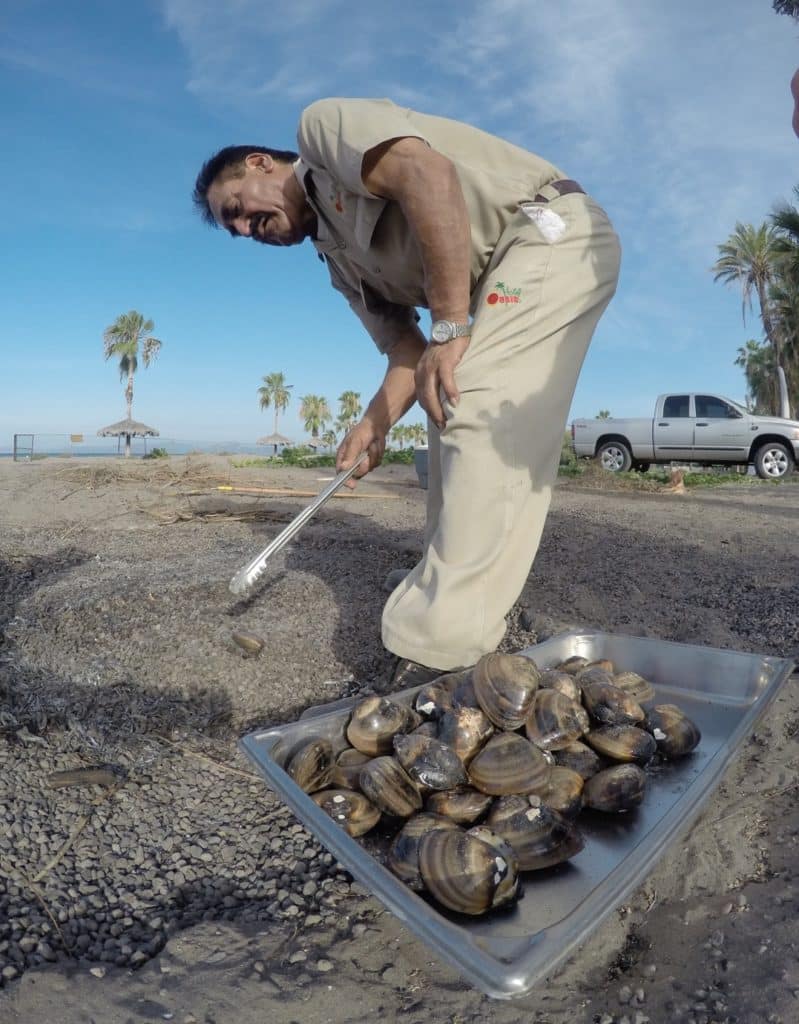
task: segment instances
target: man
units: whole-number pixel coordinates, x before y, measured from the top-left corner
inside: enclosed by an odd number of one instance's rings
[[[298,154],[259,147],[230,147],[208,160],[198,176],[193,198],[204,219],[236,235],[273,245],[294,245],[309,237],[328,267],[333,286],[342,292],[387,360],[386,375],[362,418],[338,448],[337,467],[348,468],[363,450],[369,453],[359,477],[381,463],[388,432],[417,399],[429,416],[429,482],[423,558],[390,595],[381,619],[384,646],[400,658],[393,682],[406,685],[469,664],[496,647],[505,632],[505,616],[522,589],[540,542],[573,390],[595,325],[617,286],[619,242],[604,212],[565,174],[541,158],[468,125],[399,108],[388,100],[324,99],[303,111],[298,130]],[[419,328],[416,307],[428,308],[432,323],[429,338]]]

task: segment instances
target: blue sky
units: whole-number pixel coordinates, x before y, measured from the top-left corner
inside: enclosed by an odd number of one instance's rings
[[[298,396],[323,393],[334,408],[342,390],[359,390],[365,403],[382,379],[384,362],[340,296],[333,292],[310,244],[275,252],[204,227],[191,208],[190,192],[201,161],[224,144],[255,143],[294,148],[297,117],[305,104],[324,95],[385,96],[421,110],[465,120],[540,153],[578,180],[606,207],[622,239],[624,254],[620,288],[596,334],[571,408],[574,416],[647,414],[658,392],[707,388],[742,400],[746,384],[733,359],[746,338],[760,336],[756,314],[743,326],[739,294],[714,282],[709,267],[737,221],[759,223],[799,183],[799,142],[792,134],[789,80],[799,61],[799,26],[773,13],[770,0],[558,0],[467,0],[397,4],[392,0],[292,0],[291,4],[209,0],[4,0],[0,12],[0,201],[2,208],[0,448],[8,445],[14,432],[91,433],[124,415],[124,397],[115,364],[104,362],[102,333],[118,314],[134,308],[151,317],[164,344],[158,360],[136,376],[134,414],[170,438],[251,441],[273,429],[273,413],[259,411],[256,391],[263,375],[281,370]],[[280,421],[280,431],[299,441],[304,435],[295,399]],[[422,419],[417,406],[405,422]]]

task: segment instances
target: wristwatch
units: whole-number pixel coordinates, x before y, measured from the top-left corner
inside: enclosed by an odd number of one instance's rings
[[[470,323],[458,323],[446,320],[438,320],[432,324],[430,341],[437,344],[442,344],[458,337],[470,336],[472,328]]]

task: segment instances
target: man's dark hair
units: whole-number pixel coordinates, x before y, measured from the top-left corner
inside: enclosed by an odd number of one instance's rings
[[[244,175],[244,160],[250,153],[265,153],[278,163],[292,163],[298,159],[298,154],[292,151],[280,150],[254,145],[250,146],[240,145],[224,147],[204,163],[197,177],[192,197],[194,205],[203,220],[211,226],[217,226],[209,205],[207,196],[209,188],[217,180],[224,181],[232,177],[240,177]]]
[[[773,0],[773,8],[776,13],[781,14],[787,14],[799,22],[799,0]]]

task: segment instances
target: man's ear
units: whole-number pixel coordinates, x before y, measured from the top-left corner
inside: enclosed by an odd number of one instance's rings
[[[247,155],[244,160],[245,166],[249,169],[258,169],[270,174],[273,169],[274,162],[271,156],[266,153],[255,152]]]

